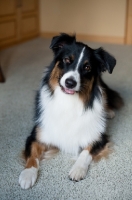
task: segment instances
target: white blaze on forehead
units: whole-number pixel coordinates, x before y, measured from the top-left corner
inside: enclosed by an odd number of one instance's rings
[[[65,84],[66,79],[70,77],[73,77],[74,79],[77,83],[77,84],[74,89],[75,91],[79,91],[80,87],[80,74],[78,72],[78,68],[82,59],[84,55],[84,52],[85,48],[84,46],[79,56],[76,68],[74,69],[76,70],[70,71],[64,74],[60,81],[61,86],[63,86],[65,88],[66,87]]]
[[[77,70],[82,59],[84,54],[85,47],[84,47],[81,52],[77,63],[76,70]]]

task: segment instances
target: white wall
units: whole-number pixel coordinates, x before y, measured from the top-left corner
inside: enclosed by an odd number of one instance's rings
[[[41,33],[48,32],[54,33],[57,32],[66,32],[71,33],[75,32],[78,34],[90,35],[97,36],[102,36],[115,37],[124,38],[125,34],[126,7],[126,0],[40,0],[40,29]]]

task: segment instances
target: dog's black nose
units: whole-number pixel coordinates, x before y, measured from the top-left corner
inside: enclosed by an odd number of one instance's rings
[[[71,89],[75,87],[77,84],[77,82],[73,79],[75,78],[69,77],[71,78],[67,78],[65,81],[65,84],[67,88]]]

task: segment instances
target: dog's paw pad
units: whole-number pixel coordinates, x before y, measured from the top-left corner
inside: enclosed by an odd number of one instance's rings
[[[36,182],[38,169],[33,167],[29,168],[27,168],[22,171],[19,177],[19,183],[22,189],[27,189],[33,186],[35,183]]]
[[[74,181],[79,181],[85,178],[87,173],[87,168],[78,167],[74,168],[74,165],[69,174],[69,178]]]

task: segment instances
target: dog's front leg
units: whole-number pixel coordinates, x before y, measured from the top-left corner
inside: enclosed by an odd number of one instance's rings
[[[73,166],[69,173],[69,177],[71,180],[78,181],[84,179],[87,173],[88,169],[89,166],[92,160],[92,157],[89,152],[89,147],[88,149],[84,149],[80,154],[77,160]]]
[[[35,183],[37,179],[38,172],[39,166],[39,162],[44,151],[45,151],[45,147],[44,145],[39,143],[40,142],[34,141],[36,142],[32,142],[30,151],[30,155],[26,160],[26,166],[25,168],[21,173],[19,177],[19,183],[22,189],[27,189],[33,186]]]

